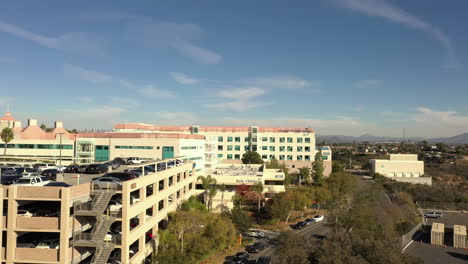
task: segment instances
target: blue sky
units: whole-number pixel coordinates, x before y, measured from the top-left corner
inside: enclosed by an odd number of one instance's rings
[[[396,1],[384,0],[258,1],[200,1],[73,1],[17,1],[0,3],[0,107],[4,109],[9,105],[15,117],[25,120],[31,116],[50,125],[56,120],[64,121],[67,128],[109,128],[119,122],[141,122],[165,125],[244,125],[313,127],[319,134],[359,135],[365,133],[400,136],[404,127],[408,136],[449,136],[468,131],[468,73],[468,31],[467,2],[452,0]]]

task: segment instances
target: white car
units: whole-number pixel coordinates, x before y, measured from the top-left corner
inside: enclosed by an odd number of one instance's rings
[[[17,211],[17,215],[19,216],[26,217],[32,217],[33,215],[34,214],[30,212],[27,210],[23,210],[21,209]]]
[[[109,208],[110,212],[117,212],[122,208],[122,204],[118,202],[114,202],[116,203],[110,205]]]
[[[324,216],[322,215],[315,215],[313,219],[314,219],[314,221],[318,223],[319,222],[323,221],[324,220]]]
[[[39,172],[40,172],[46,169],[57,169],[56,165],[51,163],[47,164],[43,163],[45,164],[36,164],[35,166]]]
[[[127,159],[127,163],[130,164],[140,164],[144,162],[144,159],[143,159],[136,157],[131,157]]]
[[[59,249],[60,242],[59,240],[55,240],[51,239],[52,240],[46,240],[39,242],[40,243],[36,245],[36,248],[53,249]]]
[[[50,182],[47,177],[39,176],[30,176],[28,177],[24,177],[20,178],[13,183],[12,185],[23,186],[43,186],[49,183]]]
[[[261,231],[253,229],[249,229],[249,232],[247,234],[249,237],[262,238],[264,237],[264,233]]]

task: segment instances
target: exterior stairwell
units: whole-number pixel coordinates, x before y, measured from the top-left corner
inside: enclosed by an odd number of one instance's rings
[[[100,217],[99,217],[97,222],[95,226],[92,231],[92,236],[91,240],[97,243],[103,242],[105,237],[108,232],[111,225],[115,222],[115,218],[106,216],[102,216]]]
[[[98,191],[96,195],[95,200],[92,207],[92,211],[96,212],[96,213],[98,216],[103,214],[109,203],[112,197],[115,193],[114,191]]]
[[[91,261],[92,264],[100,264],[107,263],[107,261],[112,251],[114,250],[115,246],[115,245],[111,243],[107,245],[106,244],[102,244],[97,247],[94,255]]]

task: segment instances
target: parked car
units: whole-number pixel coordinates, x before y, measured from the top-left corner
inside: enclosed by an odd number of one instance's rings
[[[113,173],[108,173],[102,176],[105,177],[111,177],[120,179],[122,181],[132,180],[133,179],[138,178],[138,175],[135,174],[130,172],[111,172]]]
[[[238,264],[247,262],[249,257],[249,253],[245,252],[238,252],[235,256],[233,260],[234,263]]]
[[[319,222],[323,221],[324,220],[324,216],[322,215],[315,215],[313,219],[314,219],[314,221],[318,223]]]
[[[108,166],[105,164],[91,164],[90,166],[89,164],[86,170],[86,173],[90,174],[94,174],[107,173],[108,171]]]
[[[20,178],[14,183],[11,185],[28,186],[43,186],[49,183],[49,179],[47,177],[41,176],[34,176],[32,177],[22,177]]]
[[[246,251],[249,253],[257,253],[261,251],[265,248],[265,243],[261,242],[257,242],[251,245],[246,246]]]
[[[47,184],[43,186],[52,187],[69,187],[73,185],[70,185],[64,182],[50,182]]]
[[[34,214],[30,212],[27,210],[21,209],[17,211],[17,215],[19,216],[26,217],[32,217],[33,215]]]
[[[63,172],[66,168],[66,166],[58,165],[60,166],[56,166],[56,168],[59,172]]]
[[[425,214],[423,215],[427,218],[435,218],[439,219],[439,218],[443,217],[443,213],[442,212],[432,211],[430,212],[423,213]]]
[[[143,170],[141,168],[137,168],[139,169],[127,170],[126,172],[135,174],[136,175],[139,177],[141,177],[143,174]],[[146,177],[150,172],[151,174],[151,172],[145,169],[144,174]]]
[[[53,249],[59,249],[60,244],[60,240],[56,239],[45,239],[47,240],[43,240],[36,245],[36,248]]]
[[[103,189],[114,188],[122,184],[122,180],[112,177],[103,177],[105,176],[97,178],[92,179],[92,182],[100,188]]]
[[[249,232],[247,234],[249,237],[262,238],[264,237],[264,233],[261,231],[253,229],[249,229]]]
[[[272,260],[271,261],[271,257],[265,256],[261,257],[255,262],[258,264],[271,264]]]
[[[88,165],[80,165],[78,168],[78,173],[86,173]]]
[[[306,225],[311,225],[312,223],[316,223],[315,222],[314,218],[309,218],[304,221],[305,223],[306,221]]]
[[[304,222],[302,221],[300,222],[299,222],[292,226],[293,229],[302,229],[307,226],[307,224],[304,220]]]
[[[56,179],[58,173],[61,173],[56,169],[46,169],[41,171],[40,175],[48,177],[50,179]]]
[[[35,168],[40,172],[43,170],[48,169],[56,169],[56,165],[52,163],[42,163],[38,164],[35,164],[34,167]]]
[[[144,162],[144,159],[142,159],[138,157],[131,157],[127,159],[127,163],[130,164],[140,164]]]
[[[75,173],[79,172],[79,166],[77,165],[70,165],[66,167],[64,171],[66,173]]]

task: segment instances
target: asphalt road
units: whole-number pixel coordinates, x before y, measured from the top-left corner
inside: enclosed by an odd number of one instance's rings
[[[266,244],[265,249],[258,253],[250,253],[249,260],[254,260],[260,257],[264,256],[268,256],[272,258],[273,263],[275,263],[275,257],[274,253],[278,247],[278,236],[280,235],[280,231],[262,230],[265,234],[265,237],[261,239],[254,239],[254,242],[263,242]],[[325,224],[325,220],[321,222],[312,224],[301,230],[290,229],[295,233],[301,236],[310,236],[318,240],[323,238],[327,235],[330,230]]]

